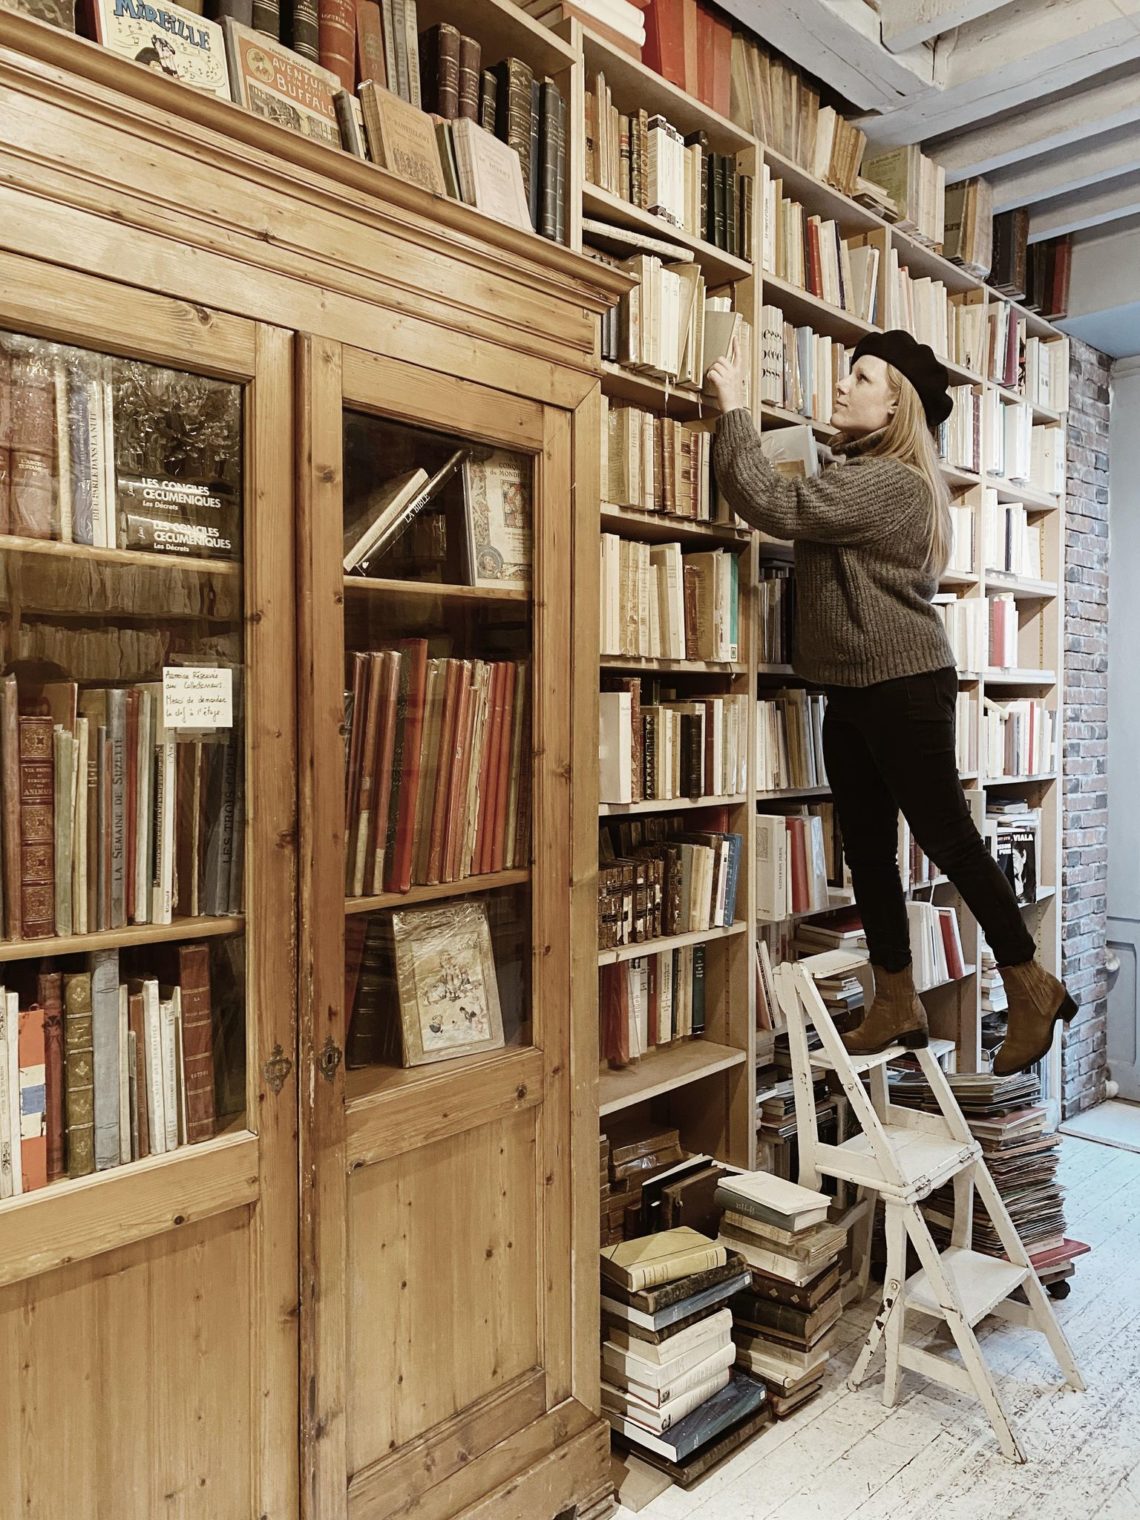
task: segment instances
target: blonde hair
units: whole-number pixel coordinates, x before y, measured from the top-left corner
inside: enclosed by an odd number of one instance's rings
[[[881,438],[867,451],[870,456],[894,457],[920,476],[929,488],[931,508],[927,554],[924,566],[936,579],[940,579],[950,558],[952,543],[952,522],[949,506],[949,492],[939,466],[932,435],[917,390],[897,369],[887,363],[887,381],[896,405]]]

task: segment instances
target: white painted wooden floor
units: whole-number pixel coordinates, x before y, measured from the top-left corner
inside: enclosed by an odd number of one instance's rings
[[[1055,1305],[1089,1390],[1081,1395],[1064,1390],[1044,1337],[992,1319],[979,1328],[979,1336],[1029,1460],[1023,1467],[1004,1462],[979,1404],[904,1371],[899,1406],[887,1411],[881,1403],[881,1352],[870,1380],[854,1395],[843,1384],[869,1322],[872,1304],[848,1311],[841,1326],[841,1349],[833,1356],[822,1393],[790,1419],[776,1424],[688,1492],[672,1486],[639,1512],[643,1520],[1045,1520],[1140,1520],[1140,1154],[1066,1137],[1061,1161],[1069,1234],[1090,1243],[1094,1252],[1079,1261],[1069,1298]],[[622,1508],[618,1520],[633,1520],[632,1511]]]

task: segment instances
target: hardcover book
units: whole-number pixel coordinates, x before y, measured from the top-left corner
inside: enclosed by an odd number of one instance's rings
[[[531,466],[527,457],[503,450],[494,450],[485,458],[464,460],[463,477],[467,516],[469,583],[475,586],[527,589],[530,581],[532,516],[531,509]]]
[[[515,149],[482,129],[471,119],[463,116],[452,123],[460,189],[464,201],[500,221],[527,231],[533,230],[529,212],[519,156]]]
[[[310,138],[341,148],[341,137],[334,100],[342,85],[336,75],[255,31],[227,18],[224,26],[233,98],[254,114]]]
[[[447,196],[434,124],[430,116],[374,82],[361,84],[360,96],[371,159],[381,167],[435,195]]]
[[[481,904],[468,902],[393,913],[392,922],[400,1015],[403,1029],[405,1064],[411,1066],[503,1047],[504,1039],[496,975],[486,908]]]
[[[146,0],[91,0],[96,38],[108,50],[138,62],[164,76],[226,99],[231,96],[223,31],[220,25],[171,2],[155,6]]]

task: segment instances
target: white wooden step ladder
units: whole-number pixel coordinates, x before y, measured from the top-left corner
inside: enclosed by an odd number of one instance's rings
[[[1044,1333],[1071,1389],[1079,1392],[1084,1386],[1068,1343],[937,1058],[937,1045],[910,1053],[895,1045],[872,1057],[848,1054],[813,978],[857,973],[867,985],[867,962],[843,952],[830,952],[777,968],[777,995],[787,1022],[795,1091],[801,1185],[817,1189],[824,1174],[856,1185],[871,1205],[866,1212],[866,1251],[876,1196],[884,1203],[887,1260],[882,1305],[848,1381],[852,1390],[860,1386],[881,1343],[885,1349],[884,1404],[895,1405],[903,1369],[977,1397],[985,1408],[1006,1459],[1025,1461],[973,1328],[990,1313]],[[819,1142],[812,1077],[822,1068],[836,1073],[862,1132],[838,1145]],[[905,1054],[915,1055],[938,1104],[937,1115],[890,1103],[886,1063]],[[903,1334],[911,1315],[945,1321],[961,1356],[960,1363],[906,1342]],[[919,1204],[949,1181],[955,1190],[951,1246],[939,1253]],[[975,1191],[997,1231],[1007,1260],[971,1250]],[[907,1238],[914,1245],[922,1270],[906,1278]],[[820,1036],[823,1048],[809,1052],[807,1033],[809,1022]],[[1028,1302],[1010,1298],[1020,1287]],[[869,1077],[869,1094],[860,1078]]]

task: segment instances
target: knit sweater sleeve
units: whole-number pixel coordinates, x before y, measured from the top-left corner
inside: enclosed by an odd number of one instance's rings
[[[921,484],[907,467],[895,459],[877,457],[855,460],[840,468],[829,468],[816,477],[790,478],[779,473],[765,457],[749,410],[738,407],[720,418],[712,454],[717,481],[731,507],[754,528],[787,540],[803,540],[840,545],[868,543],[891,533],[913,508]]]

